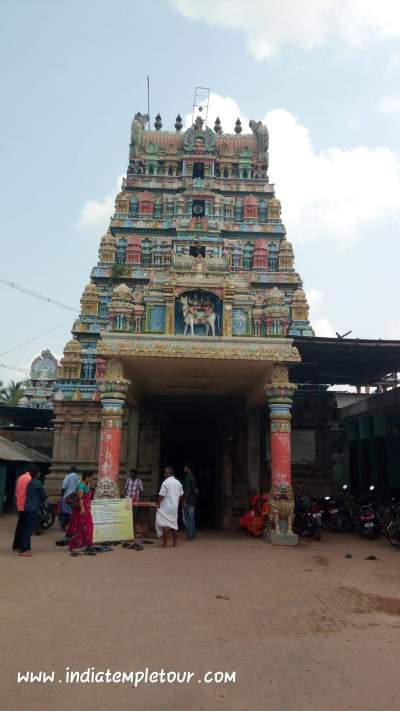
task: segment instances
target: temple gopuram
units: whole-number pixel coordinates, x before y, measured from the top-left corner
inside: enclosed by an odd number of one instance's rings
[[[281,204],[268,177],[268,128],[259,121],[249,121],[250,133],[243,133],[239,118],[230,133],[225,133],[218,118],[212,130],[199,115],[186,131],[178,114],[174,131],[163,130],[159,114],[152,130],[147,129],[148,116],[137,113],[132,123],[128,165],[108,231],[100,240],[99,257],[81,297],[81,315],[75,322],[61,362],[55,410],[54,461],[47,488],[55,495],[70,464],[98,473],[97,496],[117,496],[131,466],[138,469],[149,498],[157,494],[162,468],[169,464],[180,475],[186,462],[191,464],[199,483],[198,521],[205,526],[230,528],[239,509],[247,502],[249,489],[281,489],[291,495],[291,408],[296,385],[290,382],[289,368],[301,360],[293,338],[313,336],[307,301],[281,217]]]

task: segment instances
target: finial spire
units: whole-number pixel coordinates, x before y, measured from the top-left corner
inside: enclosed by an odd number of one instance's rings
[[[161,130],[162,126],[162,122],[160,113],[159,112],[156,116],[155,123],[154,121],[154,126],[157,131]]]
[[[181,131],[183,127],[183,124],[181,115],[178,112],[177,118],[176,116],[175,128],[177,132]]]
[[[219,134],[223,133],[222,132],[222,128],[220,119],[217,115],[216,121],[215,119],[214,131]]]
[[[242,131],[242,127],[241,123],[240,118],[237,118],[235,125],[235,129],[234,129],[236,134],[240,134]]]

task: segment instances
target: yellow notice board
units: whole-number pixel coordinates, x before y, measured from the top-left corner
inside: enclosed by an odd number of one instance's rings
[[[98,543],[117,540],[131,540],[134,538],[132,509],[132,504],[131,499],[124,498],[124,499],[96,499],[92,501],[91,509],[94,527],[93,542]]]

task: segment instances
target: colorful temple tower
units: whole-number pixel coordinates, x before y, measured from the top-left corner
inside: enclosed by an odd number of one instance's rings
[[[128,167],[107,233],[101,238],[98,262],[81,297],[81,315],[72,328],[73,339],[67,343],[61,364],[56,405],[54,460],[51,478],[55,492],[69,464],[98,471],[98,495],[115,495],[130,466],[138,467],[148,495],[157,493],[161,467],[169,463],[179,471],[189,459],[198,474],[202,493],[205,524],[229,527],[251,488],[286,487],[290,495],[290,411],[295,386],[289,382],[289,366],[300,359],[291,336],[314,335],[308,319],[308,305],[281,218],[281,205],[268,178],[268,129],[260,122],[250,121],[251,134],[243,134],[239,118],[232,134],[223,132],[218,118],[212,131],[199,115],[186,131],[178,114],[174,131],[163,131],[159,114],[152,130],[146,129],[148,117],[137,112],[132,123]]]

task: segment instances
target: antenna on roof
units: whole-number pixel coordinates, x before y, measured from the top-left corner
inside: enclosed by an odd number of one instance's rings
[[[150,78],[148,74],[147,77],[147,106],[148,122],[149,128],[151,124],[150,123]]]
[[[340,340],[347,338],[345,337],[352,333],[352,330],[349,330],[349,331],[341,335],[337,332],[336,333],[337,338]]]
[[[206,127],[207,125],[208,114],[209,104],[209,99],[210,89],[207,87],[196,87],[193,101],[192,120],[193,125],[195,121],[195,113],[199,111],[199,115],[205,111],[205,115],[204,122]]]

